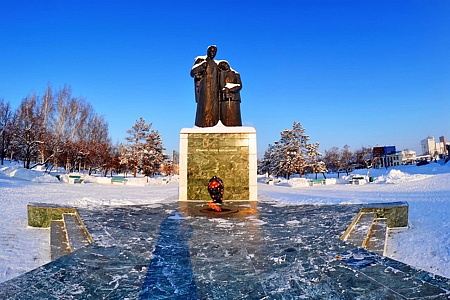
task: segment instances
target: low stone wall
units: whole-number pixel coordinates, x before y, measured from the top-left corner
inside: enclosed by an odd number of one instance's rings
[[[27,205],[28,221],[28,225],[32,227],[37,227],[46,228],[50,227],[51,221],[56,220],[63,220],[63,213],[77,213],[76,208],[64,207],[55,204],[43,203],[30,203]]]
[[[362,207],[361,212],[375,212],[375,218],[387,218],[387,225],[389,228],[404,227],[408,227],[408,212],[409,206],[407,202],[393,202],[391,203],[367,204]]]
[[[84,224],[78,212],[75,208],[67,207],[63,207],[58,205],[45,203],[31,203],[27,205],[28,217],[28,225],[33,227],[48,228],[50,227],[50,247],[52,261],[71,252],[79,249],[93,242],[94,241]]]
[[[377,253],[383,256],[385,252],[386,238],[388,229],[393,228],[408,227],[408,206],[407,202],[393,202],[391,203],[383,203],[367,204],[362,207],[349,226],[341,237],[342,240],[347,241],[355,245]]]

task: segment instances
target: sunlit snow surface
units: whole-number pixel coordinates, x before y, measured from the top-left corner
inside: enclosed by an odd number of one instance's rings
[[[273,185],[265,184],[263,178],[258,186],[259,201],[267,204],[280,209],[301,204],[355,204],[379,202],[405,201],[409,203],[409,229],[394,234],[389,241],[388,253],[390,257],[427,271],[450,278],[450,223],[448,215],[450,208],[450,172],[449,167],[434,163],[426,166],[404,166],[393,169],[371,170],[370,176],[375,177],[375,182],[360,186],[345,184],[346,180],[341,177],[334,185],[310,186],[295,185],[295,180],[277,182]],[[30,202],[47,202],[95,210],[100,207],[147,204],[157,208],[159,202],[165,205],[177,202],[178,185],[175,177],[169,184],[163,184],[162,179],[152,179],[148,184],[145,178],[132,180],[129,185],[98,184],[96,177],[88,178],[85,184],[72,185],[59,182],[52,176],[40,172],[25,170],[19,167],[8,165],[0,169],[0,206],[2,214],[0,241],[0,283],[49,262],[49,230],[27,227],[26,205]],[[254,226],[263,225],[266,221],[259,218],[253,218]],[[230,228],[227,222],[214,221],[221,228]],[[171,216],[174,221],[181,221],[184,217],[176,214]],[[285,224],[287,228],[295,226],[298,219]],[[284,257],[274,257],[274,263],[281,262]],[[365,174],[366,170],[361,170],[360,174]]]

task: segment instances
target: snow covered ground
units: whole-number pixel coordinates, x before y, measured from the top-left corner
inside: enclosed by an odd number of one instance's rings
[[[363,185],[349,185],[347,179],[336,180],[336,184],[311,186],[303,184],[304,179],[276,180],[274,185],[265,184],[265,178],[260,178],[258,192],[260,201],[276,201],[278,205],[319,204],[341,204],[407,201],[409,205],[409,229],[395,233],[389,241],[388,256],[424,270],[450,278],[450,164],[432,163],[424,166],[406,166],[370,171],[370,176],[375,178],[374,182]],[[6,164],[0,167],[0,209],[1,213],[0,232],[0,283],[37,267],[50,261],[49,230],[27,227],[26,205],[30,202],[46,202],[81,207],[108,205],[121,205],[144,204],[178,201],[178,183],[175,176],[166,184],[162,178],[152,179],[148,182],[145,178],[129,179],[127,185],[116,184],[112,185],[105,178],[86,177],[85,184],[68,184],[57,181],[56,176],[37,171],[25,170],[19,166]],[[365,174],[367,170],[360,170],[354,173]]]

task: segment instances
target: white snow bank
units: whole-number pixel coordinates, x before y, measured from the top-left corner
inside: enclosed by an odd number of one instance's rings
[[[305,187],[310,186],[309,181],[305,178],[293,178],[288,181],[289,185],[290,186],[294,188],[303,187]]]
[[[8,177],[21,179],[34,182],[46,182],[50,183],[55,182],[69,183],[69,176],[81,176],[83,179],[82,183],[111,184],[111,177],[107,177],[98,175],[86,175],[88,174],[74,172],[69,174],[62,174],[58,172],[47,173],[40,169],[26,169],[18,164],[7,164],[0,167],[0,173]],[[150,178],[141,176],[137,177],[127,177],[126,185],[138,186],[159,185],[164,185],[173,182],[178,182],[178,175]]]
[[[389,172],[386,176],[382,175],[376,178],[374,182],[376,183],[380,183],[395,184],[406,182],[422,180],[431,177],[435,175],[419,174],[408,174],[403,172],[399,170],[394,169],[389,171]]]
[[[31,181],[36,182],[58,182],[59,180],[54,176],[48,174],[41,171],[33,170],[26,169],[18,165],[11,165],[8,167],[3,167],[0,171],[5,175],[9,177],[13,177],[17,178]]]

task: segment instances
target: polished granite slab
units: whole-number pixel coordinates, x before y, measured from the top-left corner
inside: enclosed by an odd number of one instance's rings
[[[188,200],[192,201],[199,200],[209,201],[211,199],[206,187],[210,179],[214,176],[220,177],[227,187],[224,191],[223,197],[224,201],[238,200],[257,201],[257,145],[255,128],[246,126],[223,126],[220,121],[215,127],[203,127],[183,128],[180,132],[179,196],[178,200]]]
[[[0,284],[0,299],[449,299],[450,280],[416,269],[404,264],[367,251],[338,239],[362,206],[358,205],[301,205],[281,206],[276,203],[262,202],[232,202],[224,205],[231,210],[221,215],[206,211],[204,203],[175,203],[135,206],[104,206],[78,210],[95,242],[70,254],[16,278]]]

